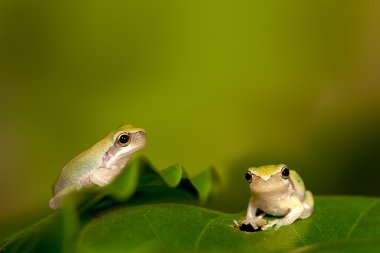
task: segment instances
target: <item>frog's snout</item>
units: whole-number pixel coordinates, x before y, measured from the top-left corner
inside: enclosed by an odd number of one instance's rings
[[[144,147],[146,143],[146,135],[145,131],[141,130],[134,133],[134,134],[136,138],[136,144],[137,142],[139,146]]]

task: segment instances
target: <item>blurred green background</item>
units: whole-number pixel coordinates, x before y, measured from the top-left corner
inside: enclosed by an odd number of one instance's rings
[[[0,227],[4,228],[28,218],[50,212],[47,204],[51,194],[51,185],[66,162],[120,125],[126,123],[146,128],[149,143],[142,152],[160,169],[180,161],[193,176],[209,165],[214,165],[220,173],[223,187],[210,206],[230,213],[246,209],[249,191],[243,176],[248,167],[266,164],[286,163],[301,174],[308,188],[315,194],[349,194],[380,195],[380,157],[380,1],[171,1],[98,1],[0,0],[0,6],[0,207]]]

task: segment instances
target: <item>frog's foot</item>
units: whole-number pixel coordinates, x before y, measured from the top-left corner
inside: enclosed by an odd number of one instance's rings
[[[254,220],[247,220],[247,219],[243,221],[241,225],[248,225],[250,224],[253,228],[255,230],[259,229],[258,228],[258,227],[255,222]]]
[[[281,226],[286,225],[292,224],[294,221],[301,217],[301,213],[302,214],[304,210],[304,206],[299,201],[298,203],[296,202],[294,206],[286,216],[281,219],[277,219],[269,222],[268,224],[263,227],[262,226],[262,230],[268,229],[274,225],[276,225],[275,230],[278,230]]]
[[[60,200],[57,196],[52,198],[49,201],[49,207],[54,210],[58,209],[58,208],[60,204]]]
[[[265,226],[261,227],[262,230],[266,230],[266,229],[270,228],[275,225],[275,229],[276,231],[284,224],[281,224],[280,219],[275,219],[277,220],[273,220],[266,224]]]
[[[275,226],[274,230],[277,231],[278,231],[280,227],[284,225],[288,225],[290,224],[287,220],[281,219],[277,219],[272,221],[271,221],[266,225],[261,228],[263,230],[265,230],[273,226]]]
[[[66,195],[73,193],[71,192],[79,191],[82,187],[82,185],[77,183],[74,184],[69,186],[65,188],[59,192],[50,199],[49,203],[49,207],[55,210],[59,208],[61,204],[62,200],[62,199],[66,197]]]
[[[265,214],[264,213],[251,219],[246,219],[241,223],[246,225],[251,224],[254,229],[256,230],[265,226],[268,222],[264,219],[263,218]]]

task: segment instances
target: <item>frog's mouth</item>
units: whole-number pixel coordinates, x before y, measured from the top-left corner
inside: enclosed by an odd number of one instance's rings
[[[285,183],[278,182],[274,179],[275,180],[264,181],[264,180],[260,178],[256,181],[253,181],[251,185],[251,191],[255,193],[261,194],[266,193],[275,193],[279,191],[284,191],[290,186],[287,184],[283,184]]]

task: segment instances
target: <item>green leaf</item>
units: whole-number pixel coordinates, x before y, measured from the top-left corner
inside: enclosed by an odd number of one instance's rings
[[[161,171],[157,170],[148,160],[142,157],[138,157],[133,159],[117,178],[110,184],[105,187],[95,187],[82,190],[71,195],[64,199],[62,207],[56,212],[37,223],[15,234],[4,241],[0,246],[0,251],[15,252],[72,252],[75,244],[75,239],[82,226],[92,220],[91,214],[95,212],[100,213],[112,208],[135,205],[143,203],[149,203],[171,202],[176,201],[196,204],[198,198],[198,203],[205,200],[210,193],[209,188],[213,181],[212,176],[208,177],[208,181],[194,183],[188,177],[186,172],[180,164],[174,165]],[[208,169],[206,173],[212,175]]]
[[[290,225],[281,227],[279,231],[270,230],[253,232],[243,232],[234,226],[235,221],[242,221],[245,217],[245,210],[237,214],[229,214],[206,209],[195,205],[197,199],[204,201],[213,189],[212,184],[215,179],[214,171],[210,169],[190,180],[181,165],[174,165],[159,172],[145,158],[137,158],[132,161],[121,175],[107,187],[86,190],[68,198],[61,209],[35,224],[12,236],[0,245],[0,252],[100,252],[166,252],[170,251],[195,252],[285,252],[380,252],[380,198],[343,196],[337,197],[315,197],[315,213],[309,218],[297,221]]]
[[[243,220],[244,212],[237,214],[227,214],[185,204],[165,203],[128,206],[121,206],[96,213],[83,226],[75,241],[80,252],[140,252],[177,251],[192,252],[196,251],[239,252],[281,252],[285,251],[296,252],[378,252],[380,248],[380,202],[378,198],[355,197],[316,197],[316,211],[310,218],[303,220],[298,220],[293,224],[281,227],[279,231],[270,230],[254,232],[243,232],[233,226],[235,220]],[[51,227],[52,223],[41,222],[39,229],[31,228],[35,234],[44,233],[43,228]],[[36,252],[50,252],[40,250],[58,246],[50,244],[48,239],[43,245],[38,245]],[[19,247],[13,252],[24,252]],[[53,239],[55,234],[48,238]],[[33,240],[28,242],[33,244]]]
[[[211,194],[213,190],[216,191],[216,188],[219,184],[219,179],[216,172],[214,168],[210,167],[205,170],[193,178],[192,182],[197,190],[198,188],[198,196],[201,203],[205,203]]]
[[[245,213],[235,214],[226,214],[184,204],[151,204],[113,210],[87,224],[81,232],[79,238],[80,249],[92,252],[120,252],[138,249],[148,242],[157,246],[155,249],[170,250],[234,252],[275,252],[280,251],[309,252],[323,252],[331,249],[355,252],[360,249],[365,249],[371,252],[378,252],[380,248],[380,200],[375,198],[355,197],[317,197],[315,213],[309,218],[304,220],[299,220],[288,226],[281,227],[279,231],[270,230],[254,232],[243,232],[233,226],[233,220],[243,220]]]
[[[74,217],[72,216],[67,216],[63,209],[49,215],[45,218],[29,227],[11,236],[1,243],[0,248],[0,252],[10,252],[8,253],[16,252],[38,252],[42,253],[47,252],[72,252],[75,246],[72,239],[76,237],[79,230],[77,226],[77,222],[73,221]]]
[[[149,201],[158,202],[167,201],[190,202],[194,204],[200,203],[201,204],[205,203],[208,198],[211,194],[212,187],[218,182],[215,170],[210,167],[192,179],[188,178],[187,172],[179,163],[162,170],[156,169],[145,157],[135,157],[112,183],[104,187],[97,187],[87,188],[73,194],[64,199],[63,204],[64,209],[66,205],[74,207],[74,211],[81,214],[120,203],[124,203],[128,200],[130,204],[136,204]],[[131,197],[135,195],[140,195],[141,197],[137,199]]]

